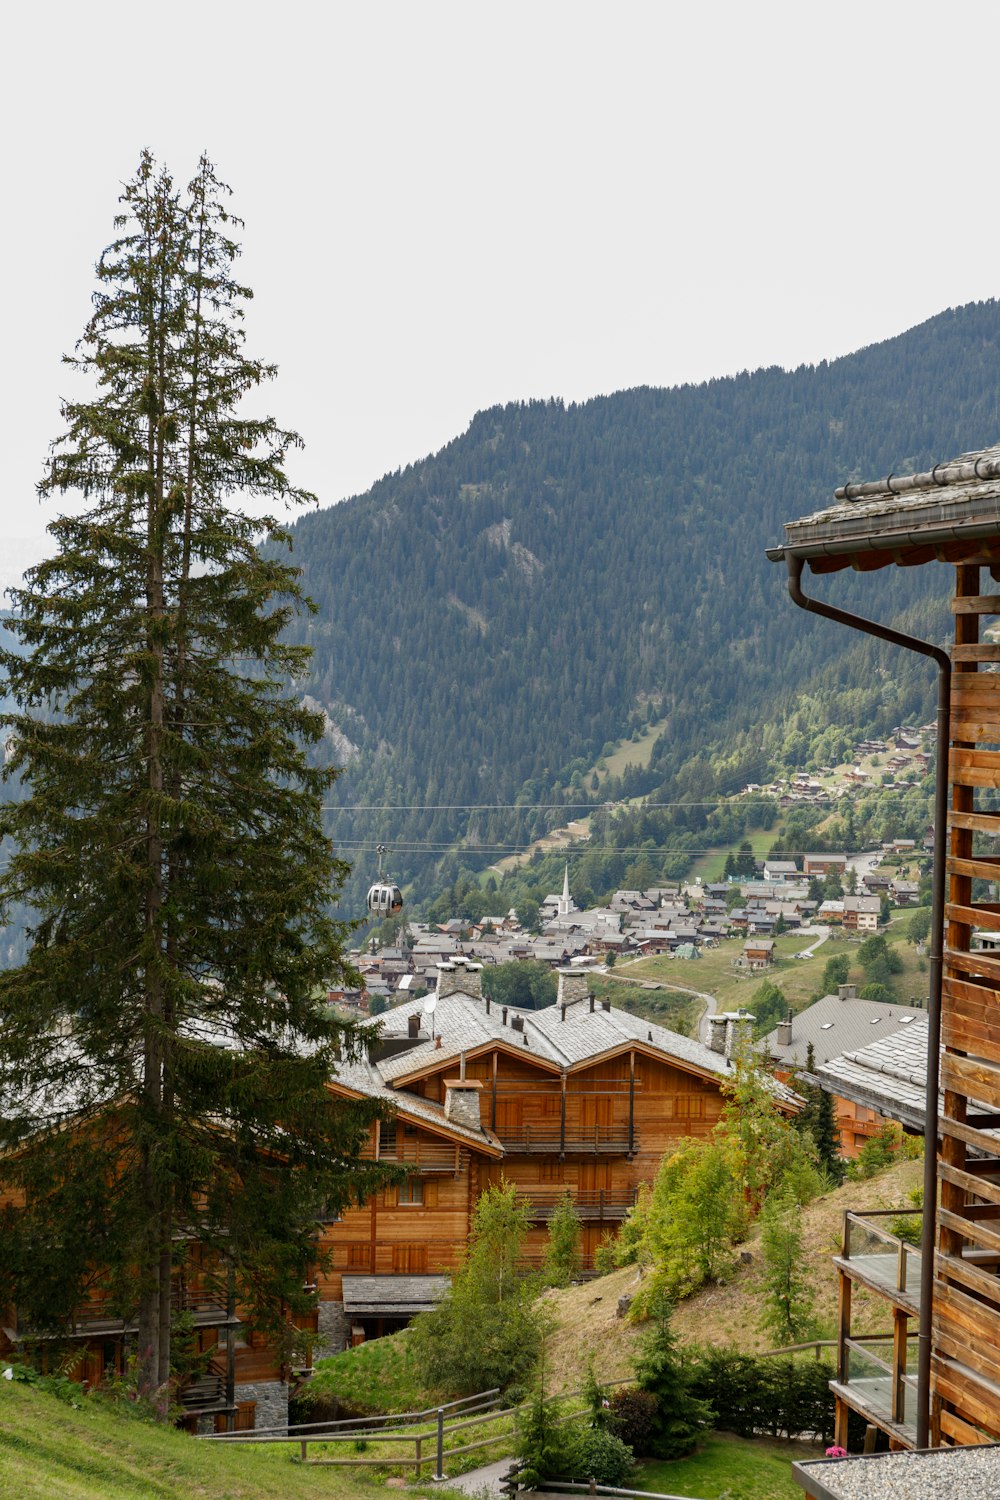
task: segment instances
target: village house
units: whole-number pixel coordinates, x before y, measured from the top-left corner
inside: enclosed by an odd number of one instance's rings
[[[836,993],[825,996],[797,1014],[791,1013],[764,1038],[764,1046],[771,1058],[777,1076],[794,1084],[796,1072],[806,1068],[809,1048],[813,1047],[814,1063],[817,1071],[832,1058],[867,1046],[874,1040],[891,1036],[924,1014],[916,1007],[858,999],[855,984],[841,984]],[[869,1138],[881,1128],[884,1117],[875,1109],[828,1089],[833,1095],[840,1154],[846,1159],[855,1159]]]
[[[743,967],[756,971],[770,966],[774,961],[775,944],[773,939],[757,936],[750,937],[744,942],[739,963]]]
[[[845,930],[869,933],[877,931],[881,912],[881,901],[875,896],[845,896],[843,903],[844,908],[843,923]]]
[[[591,1268],[601,1239],[616,1232],[642,1184],[653,1181],[664,1151],[683,1137],[707,1137],[719,1120],[737,1052],[749,1042],[752,1017],[738,1016],[714,1029],[711,1048],[590,997],[584,968],[561,970],[558,1002],[538,1012],[494,1005],[481,994],[481,966],[459,959],[440,964],[435,996],[405,1001],[384,1015],[369,1058],[342,1062],[328,1086],[335,1098],[376,1098],[392,1108],[391,1122],[373,1125],[364,1156],[406,1168],[407,1179],[321,1225],[313,1279],[319,1302],[309,1328],[324,1353],[397,1329],[438,1300],[463,1258],[476,1199],[493,1182],[512,1181],[531,1218],[524,1264],[541,1265],[554,1206],[568,1193],[582,1221],[584,1269]],[[289,1396],[312,1362],[307,1354],[295,1368],[265,1340],[245,1329],[238,1309],[193,1260],[177,1290],[207,1360],[206,1372],[180,1393],[186,1422],[203,1430],[247,1429],[286,1421]],[[87,1379],[123,1369],[136,1327],[97,1305],[79,1308],[74,1333]],[[33,1337],[9,1307],[0,1319],[0,1353],[14,1351]],[[793,1114],[803,1102],[790,1087],[773,1084],[780,1109]]]
[[[671,1141],[709,1135],[721,1112],[735,1048],[749,1039],[752,1018],[735,1019],[709,1047],[589,997],[586,972],[562,970],[557,1004],[538,1011],[520,1011],[493,1004],[482,996],[479,967],[462,962],[442,966],[434,1004],[408,1002],[384,1016],[381,1040],[369,1062],[343,1067],[331,1089],[382,1098],[396,1106],[396,1124],[373,1131],[370,1154],[411,1167],[412,1177],[405,1190],[391,1190],[322,1229],[322,1246],[333,1257],[329,1271],[320,1272],[319,1329],[329,1350],[396,1328],[440,1294],[440,1281],[461,1263],[476,1198],[490,1182],[513,1181],[533,1220],[526,1248],[528,1264],[541,1264],[547,1241],[547,1223],[558,1200],[568,1192],[583,1222],[583,1267],[591,1267],[600,1240],[617,1229],[642,1183],[651,1181]],[[779,1107],[794,1112],[799,1102],[793,1091],[777,1083]],[[401,1311],[400,1278],[404,1278],[408,1311]]]

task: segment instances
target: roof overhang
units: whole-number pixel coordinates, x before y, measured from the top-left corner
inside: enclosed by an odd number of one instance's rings
[[[435,1275],[355,1276],[345,1274],[342,1278],[344,1312],[347,1318],[361,1316],[386,1317],[407,1317],[432,1309],[446,1294],[451,1284],[450,1277]]]
[[[446,1120],[429,1120],[421,1112],[406,1108],[406,1097],[404,1093],[399,1100],[386,1100],[382,1101],[393,1111],[393,1116],[458,1146],[477,1151],[498,1159],[504,1155],[503,1147],[493,1132],[484,1127],[482,1137],[478,1138],[466,1131],[456,1129]],[[354,1099],[365,1100],[373,1097],[362,1090],[348,1086],[339,1080],[328,1080],[326,1086],[329,1091]]]
[[[991,565],[1000,564],[1000,445],[915,475],[889,477],[872,483],[846,485],[837,490],[833,506],[785,525],[783,545],[766,550],[769,559],[776,562],[798,557],[817,574],[849,567],[866,572],[894,563],[907,567],[935,560],[954,563],[977,559]]]

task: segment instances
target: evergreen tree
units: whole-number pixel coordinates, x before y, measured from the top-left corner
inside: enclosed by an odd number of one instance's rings
[[[284,533],[230,505],[231,496],[295,505],[312,498],[292,485],[283,464],[299,438],[269,417],[243,414],[241,400],[276,372],[244,351],[243,306],[251,293],[234,278],[237,246],[227,190],[205,158],[185,191],[146,152],[122,195],[114,242],[100,256],[92,314],[70,365],[87,380],[87,395],[63,405],[64,433],[54,442],[41,496],[77,492],[91,508],[50,524],[56,554],[29,572],[9,623],[22,649],[0,654],[14,708],[1,719],[11,745],[4,775],[22,779],[26,795],[4,808],[0,831],[15,847],[0,883],[2,903],[26,902],[35,913],[30,950],[22,966],[0,975],[0,1147],[5,1181],[23,1193],[27,1208],[5,1216],[0,1301],[16,1299],[31,1323],[48,1329],[65,1321],[87,1287],[138,1320],[140,1385],[162,1388],[171,1367],[171,1282],[185,1239],[202,1243],[256,1326],[287,1334],[286,1314],[309,1309],[303,1286],[317,1219],[384,1181],[384,1171],[358,1162],[375,1107],[335,1102],[327,1087],[338,1047],[358,1050],[358,1034],[313,998],[333,980],[359,982],[343,958],[344,931],[328,908],[346,873],[321,828],[321,807],[335,773],[306,757],[324,722],[286,688],[305,671],[307,652],[283,643],[284,628],[303,601],[294,568],[256,546],[262,535],[280,545]]]
[[[840,1155],[840,1141],[833,1096],[819,1086],[797,1077],[793,1085],[806,1101],[805,1107],[795,1119],[796,1126],[811,1136],[821,1167],[834,1182],[842,1181],[846,1166]],[[805,1070],[807,1075],[814,1076],[816,1067],[814,1046],[811,1041],[807,1047]]]
[[[679,1352],[670,1324],[671,1305],[667,1299],[662,1297],[651,1310],[652,1321],[642,1338],[633,1366],[638,1388],[654,1395],[658,1403],[654,1429],[650,1436],[647,1450],[650,1456],[666,1459],[681,1458],[694,1448],[702,1431],[712,1421],[713,1413],[708,1403],[691,1394],[691,1371],[683,1355]]]

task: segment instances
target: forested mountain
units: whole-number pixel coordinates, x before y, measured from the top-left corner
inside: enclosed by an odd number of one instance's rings
[[[774,725],[793,735],[800,696],[855,692],[859,711],[871,723],[925,710],[931,685],[924,670],[796,611],[763,548],[780,539],[782,522],[828,502],[837,483],[920,467],[996,440],[1000,419],[1000,303],[950,310],[899,337],[835,360],[789,372],[774,368],[674,389],[641,388],[568,406],[556,401],[515,404],[478,413],[465,433],[438,453],[376,483],[367,494],[303,518],[294,527],[294,550],[319,613],[299,627],[316,649],[310,693],[326,708],[349,767],[336,789],[342,804],[399,804],[396,812],[333,812],[330,827],[358,866],[351,905],[372,868],[370,850],[379,838],[394,847],[393,870],[427,892],[434,855],[464,840],[474,848],[519,842],[553,820],[543,807],[521,813],[450,811],[451,805],[581,803],[594,796],[588,771],[604,746],[652,719],[664,725],[651,767],[625,789],[694,801],[760,778],[777,750]],[[845,573],[819,586],[848,607],[873,609],[883,618],[908,610],[923,628],[943,633],[949,569],[932,567],[860,577]]]

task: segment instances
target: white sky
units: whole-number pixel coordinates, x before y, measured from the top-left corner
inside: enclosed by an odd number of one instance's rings
[[[308,442],[293,474],[328,505],[449,441],[480,408],[511,399],[560,395],[572,400],[644,383],[667,385],[764,365],[820,360],[890,336],[948,307],[997,294],[996,108],[988,60],[997,55],[1000,9],[992,0],[741,1],[557,0],[329,0],[324,4],[173,0],[171,6],[41,0],[6,10],[0,114],[5,148],[3,487],[0,491],[0,586],[43,553],[45,514],[33,490],[73,377],[59,364],[86,322],[94,261],[110,236],[119,186],[146,144],[185,181],[204,146],[235,190],[234,208],[246,221],[242,273],[257,293],[248,321],[250,351],[281,365],[268,408]]]

